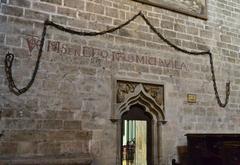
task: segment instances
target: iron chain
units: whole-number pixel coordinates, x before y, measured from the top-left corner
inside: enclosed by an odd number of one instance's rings
[[[225,107],[228,103],[230,94],[230,82],[226,83],[226,94],[224,104],[221,100],[218,92],[215,75],[213,61],[212,53],[209,51],[211,50],[199,52],[195,51],[190,51],[179,47],[167,39],[160,33],[157,30],[144,15],[141,11],[139,13],[135,15],[130,19],[124,23],[118,26],[104,31],[98,32],[86,32],[76,31],[57,24],[51,21],[47,20],[44,23],[44,25],[41,38],[40,47],[35,67],[30,80],[28,84],[23,88],[21,89],[17,88],[17,87],[13,79],[12,72],[12,66],[14,58],[14,54],[10,53],[7,53],[5,59],[5,70],[9,88],[11,92],[12,92],[16,95],[20,95],[26,92],[32,85],[33,84],[37,74],[43,50],[44,43],[47,30],[47,26],[51,26],[57,29],[71,34],[83,36],[92,36],[103,35],[105,34],[114,32],[124,27],[133,21],[139,16],[141,16],[141,17],[153,32],[161,39],[176,50],[190,55],[209,55],[210,65],[212,77],[213,86],[218,105],[221,107]]]

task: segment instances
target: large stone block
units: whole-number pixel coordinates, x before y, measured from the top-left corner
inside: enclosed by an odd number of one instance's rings
[[[71,27],[82,28],[87,28],[87,22],[83,20],[74,19],[70,19],[72,20],[69,20],[69,24]]]
[[[56,23],[66,25],[67,23],[68,18],[63,16],[53,15],[52,16],[52,21]]]
[[[55,129],[62,129],[63,127],[63,121],[61,120],[45,120],[41,121],[41,129],[48,129],[46,130],[50,129],[48,130]]]
[[[73,141],[71,140],[75,139],[75,135],[76,133],[74,129],[74,131],[64,130],[60,130],[56,131],[48,131],[47,134],[47,141],[51,142],[54,141]]]
[[[25,17],[31,19],[39,20],[42,21],[46,21],[44,20],[49,19],[49,15],[48,14],[33,10],[25,10]]]
[[[201,30],[200,32],[200,36],[204,38],[212,38],[213,37],[213,33],[211,31]]]
[[[11,142],[0,142],[0,150],[1,156],[9,155],[11,156],[15,156],[17,153],[17,143]]]
[[[75,135],[73,136],[77,139],[82,140],[91,140],[92,138],[92,132],[90,131],[75,131]]]
[[[60,119],[65,120],[63,119],[68,120],[73,120],[73,115],[75,114],[71,111],[65,110],[67,111],[58,111],[48,110],[47,112],[46,110],[44,117],[48,119]]]
[[[3,5],[2,8],[2,13],[7,15],[20,16],[18,17],[23,16],[23,8],[15,7],[16,6],[11,6]]]
[[[175,24],[174,27],[175,32],[176,31],[185,33],[186,31],[186,27],[183,25],[179,24]]]
[[[40,155],[59,155],[61,151],[60,144],[61,143],[47,142],[42,142],[44,143],[39,143],[38,146],[37,153]]]
[[[3,135],[2,140],[6,141],[10,140],[9,141],[20,143],[18,142],[41,142],[46,141],[47,137],[47,133],[46,131],[42,131],[34,129],[30,130],[14,130],[4,131],[4,137]]]
[[[20,119],[22,118],[14,119],[7,118],[3,120],[4,124],[4,129],[9,130],[21,130],[28,129],[26,130],[38,129],[40,126],[39,122],[35,120],[31,119]]]
[[[164,28],[173,30],[174,25],[173,24],[172,22],[166,21],[162,21],[161,23],[161,27]]]
[[[17,148],[17,156],[28,156],[33,155],[37,153],[37,143],[35,142],[19,142]]]
[[[33,2],[32,7],[33,5],[33,9],[39,10],[42,11],[55,13],[56,9],[56,7],[55,6],[44,3],[38,2]]]
[[[119,16],[118,17],[118,12],[117,8],[108,8],[107,6],[106,11],[106,15],[110,17],[118,18]]]
[[[84,1],[80,0],[64,0],[64,6],[68,7],[75,8],[82,10],[84,10],[84,3],[85,5]]]
[[[25,7],[26,8],[30,8],[31,3],[30,2],[29,0],[20,0],[22,1],[16,0],[9,0],[9,4],[16,6]]]
[[[21,46],[21,37],[20,36],[12,35],[7,35],[6,38],[6,44],[9,45],[19,47]]]
[[[87,2],[86,5],[86,10],[89,12],[100,14],[104,14],[104,6],[98,4],[90,3],[92,2]]]
[[[89,148],[88,141],[74,141],[70,142],[65,142],[61,143],[61,153],[69,153],[67,154],[72,153],[89,153]]]
[[[60,7],[57,8],[57,13],[61,15],[72,17],[76,17],[77,11],[73,9],[66,8]]]
[[[194,35],[198,35],[199,33],[199,32],[198,28],[192,27],[187,27],[187,32],[190,34]]]
[[[60,5],[62,4],[62,0],[41,0],[41,1],[50,3]]]
[[[77,130],[81,130],[82,126],[81,128],[81,121],[74,120],[76,121],[73,120],[71,121],[64,121],[64,123],[63,128],[67,130],[76,129]]]

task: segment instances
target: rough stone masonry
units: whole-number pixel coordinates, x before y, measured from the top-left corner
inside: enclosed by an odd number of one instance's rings
[[[10,161],[23,164],[29,162],[33,164],[39,162],[57,164],[77,163],[99,165],[115,165],[117,150],[117,125],[111,122],[112,102],[114,88],[112,84],[112,79],[128,79],[134,81],[155,82],[164,85],[164,101],[167,124],[162,127],[161,134],[161,165],[168,165],[173,158],[179,158],[179,148],[187,145],[185,133],[236,133],[240,131],[240,30],[240,0],[208,0],[208,20],[202,20],[162,9],[145,5],[129,0],[0,0],[0,108],[1,112],[0,127],[3,134],[0,138],[0,160],[4,162]],[[12,52],[16,56],[13,65],[13,71],[14,79],[19,87],[24,87],[30,79],[35,63],[38,51],[38,42],[42,32],[44,20],[48,19],[54,22],[79,31],[99,31],[119,25],[129,19],[141,9],[153,25],[167,38],[182,48],[200,51],[210,49],[213,54],[217,83],[223,100],[225,95],[225,84],[229,79],[231,83],[231,93],[229,103],[226,108],[219,108],[216,101],[212,85],[208,56],[192,56],[181,53],[169,47],[152,32],[143,20],[139,18],[124,28],[113,33],[95,37],[87,37],[72,35],[59,31],[53,28],[48,28],[46,41],[40,68],[32,88],[22,96],[16,96],[9,91],[4,69],[4,60],[6,52]],[[188,103],[186,97],[188,93],[197,95],[197,103]]]

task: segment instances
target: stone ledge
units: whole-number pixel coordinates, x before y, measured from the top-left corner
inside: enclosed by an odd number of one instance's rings
[[[92,158],[90,154],[70,154],[72,155],[67,154],[69,155],[65,155],[47,156],[41,156],[23,157],[0,157],[0,164],[3,165],[7,164],[16,165],[90,165],[92,161]]]

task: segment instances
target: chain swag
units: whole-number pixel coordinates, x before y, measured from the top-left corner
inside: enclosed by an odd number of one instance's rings
[[[230,92],[230,82],[226,83],[226,93],[225,100],[223,103],[221,100],[218,92],[215,75],[212,54],[210,50],[206,51],[199,52],[195,51],[189,51],[185,49],[181,48],[168,40],[160,33],[157,30],[149,21],[144,15],[141,11],[139,13],[135,15],[130,19],[124,23],[118,26],[104,31],[98,32],[84,32],[72,30],[64,27],[48,20],[45,21],[44,24],[43,30],[40,43],[40,47],[35,67],[30,80],[28,84],[24,88],[20,89],[17,87],[13,79],[12,72],[12,65],[14,58],[14,54],[10,53],[7,53],[5,59],[5,70],[8,82],[8,84],[10,91],[14,93],[16,95],[20,95],[24,93],[31,87],[34,82],[39,66],[43,50],[47,28],[47,26],[51,26],[56,28],[57,29],[71,34],[83,36],[92,36],[103,35],[107,33],[111,33],[117,30],[122,28],[127,25],[133,21],[139,16],[143,19],[153,32],[161,39],[176,50],[190,55],[207,55],[209,56],[210,66],[212,77],[213,86],[218,105],[221,107],[225,107],[228,104]]]

